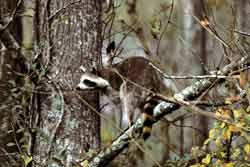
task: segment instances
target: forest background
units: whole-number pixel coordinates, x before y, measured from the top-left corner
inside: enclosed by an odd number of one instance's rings
[[[249,86],[249,18],[250,0],[163,0],[148,1],[138,0],[104,1],[98,0],[47,0],[43,1],[35,0],[0,0],[0,137],[0,166],[136,166],[219,166],[223,167],[240,166],[250,166],[250,142],[249,133],[250,129]],[[82,74],[80,68],[82,64],[88,71],[94,68],[100,71],[108,66],[128,59],[134,56],[146,57],[152,64],[166,86],[171,89],[171,93],[160,92],[162,101],[155,107],[153,131],[149,139],[145,141],[141,139],[138,131],[141,127],[140,120],[134,120],[134,124],[127,129],[118,125],[116,109],[118,105],[113,110],[110,103],[102,103],[103,94],[98,90],[79,91],[75,89]],[[110,65],[110,59],[106,53],[106,48],[113,40],[117,45]],[[128,125],[127,119],[122,124]]]

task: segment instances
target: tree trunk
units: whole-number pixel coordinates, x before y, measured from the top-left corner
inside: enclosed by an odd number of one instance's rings
[[[54,166],[71,166],[79,159],[85,157],[85,153],[90,149],[98,148],[100,145],[100,117],[97,111],[99,104],[99,97],[98,92],[77,92],[74,89],[79,81],[81,74],[79,68],[81,64],[87,68],[98,67],[100,61],[101,51],[101,1],[97,0],[69,1],[71,0],[49,0],[45,1],[38,1],[37,8],[38,15],[37,20],[38,28],[37,37],[42,56],[40,58],[42,68],[48,77],[44,77],[39,83],[36,91],[40,93],[36,96],[37,109],[36,118],[33,118],[34,129],[37,127],[34,144],[35,161],[33,165],[37,164],[41,166],[53,165]]]
[[[201,67],[201,75],[206,74],[207,56],[207,51],[206,47],[207,43],[207,37],[206,30],[199,25],[200,26],[199,28],[194,35],[195,38],[194,43],[194,49],[197,50],[197,55],[199,56]],[[194,115],[193,118],[193,128],[198,130],[194,130],[193,139],[193,145],[196,146],[202,146],[204,141],[206,140],[208,132],[208,118],[204,116],[198,115]],[[204,1],[202,0],[196,0],[193,5],[194,5],[194,11],[195,15],[199,20],[203,20],[205,19],[204,14],[205,16],[205,10]]]

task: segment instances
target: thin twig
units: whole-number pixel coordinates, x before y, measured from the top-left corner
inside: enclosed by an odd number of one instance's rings
[[[68,7],[77,3],[81,2],[81,0],[80,0],[73,2],[69,3],[61,8],[57,10],[52,14],[51,14],[49,18],[49,23],[51,21],[57,16],[64,10],[68,8]]]
[[[241,31],[239,30],[234,30],[234,32],[244,36],[250,36],[250,33]]]
[[[0,27],[0,34],[7,28],[14,19],[16,15],[17,11],[17,10],[21,4],[22,2],[22,0],[19,0],[17,4],[17,5],[13,11],[9,20],[3,27]]]
[[[221,44],[227,48],[230,48],[230,46],[220,37],[207,26],[201,23],[201,22],[196,16],[192,15],[192,16],[203,28],[207,30],[207,32],[217,39]]]
[[[164,78],[169,79],[203,79],[216,78],[220,79],[231,78],[236,78],[233,76],[227,76],[215,74],[208,75],[194,76],[171,76],[166,74],[153,64],[150,61],[149,65],[150,65],[160,73]]]
[[[17,41],[9,31],[8,29],[3,28],[3,27],[0,23],[0,39],[2,43],[3,43],[6,48],[4,48],[10,50],[12,49],[16,50],[20,49],[20,46],[18,42]],[[1,33],[1,30],[5,30],[3,31]]]
[[[159,52],[160,44],[161,40],[166,32],[169,24],[170,23],[173,12],[174,6],[174,0],[172,0],[170,13],[168,19],[167,23],[162,32],[160,35],[159,39],[157,43],[157,46],[156,55],[159,56]]]

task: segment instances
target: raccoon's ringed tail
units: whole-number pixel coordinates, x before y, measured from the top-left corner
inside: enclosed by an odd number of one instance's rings
[[[158,102],[155,98],[154,99],[152,95],[150,95],[146,98],[145,102],[142,115],[143,125],[142,132],[142,136],[145,141],[151,134],[152,128],[152,123],[154,120],[153,115],[153,111],[154,107],[158,104]]]

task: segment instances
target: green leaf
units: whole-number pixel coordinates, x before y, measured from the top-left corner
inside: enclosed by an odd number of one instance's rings
[[[232,159],[237,159],[241,152],[241,149],[239,148],[235,148],[237,149],[233,150],[233,152],[231,156]]]
[[[11,142],[6,144],[8,145],[6,146],[11,147],[16,145],[16,143]]]
[[[5,64],[6,67],[10,69],[12,69],[12,66],[9,64]]]
[[[216,120],[213,124],[213,128],[219,128],[220,127],[220,123],[217,121]]]
[[[25,150],[29,148],[29,145],[27,144],[23,144],[22,143],[21,148]]]
[[[33,160],[32,156],[28,156],[22,155],[22,159],[24,160],[25,166],[29,166],[27,165]]]
[[[18,133],[22,133],[25,129],[24,128],[20,128],[16,131],[17,135]]]
[[[224,152],[220,152],[221,157],[224,158],[226,157],[226,153]]]
[[[24,143],[28,140],[27,139],[26,137],[22,137],[19,141],[20,143]]]
[[[81,162],[81,166],[86,167],[90,166],[89,165],[89,164],[88,160],[83,160],[85,161]]]
[[[12,85],[14,88],[16,85],[16,84],[15,80],[9,80],[8,83]]]

